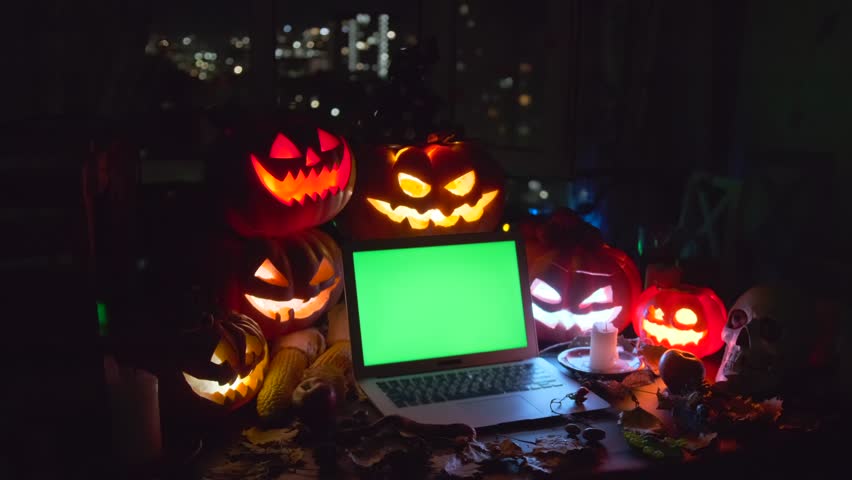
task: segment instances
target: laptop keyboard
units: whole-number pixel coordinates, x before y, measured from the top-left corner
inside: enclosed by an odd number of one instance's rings
[[[529,363],[522,363],[459,371],[441,372],[388,380],[378,381],[377,385],[397,407],[403,407],[420,405],[528,390],[534,390],[562,386],[562,381],[550,371]]]

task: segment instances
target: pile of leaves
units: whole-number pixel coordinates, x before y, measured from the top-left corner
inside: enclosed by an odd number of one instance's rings
[[[312,471],[306,461],[305,451],[295,442],[300,433],[297,424],[286,428],[263,430],[253,427],[243,431],[239,442],[227,451],[224,460],[208,469],[201,478],[205,480],[231,480],[235,479],[256,480],[263,480],[271,478],[277,478],[284,473],[307,473]]]
[[[364,428],[342,433],[340,439],[346,446],[346,455],[356,474],[373,478],[422,478],[436,475],[453,478],[474,478],[486,473],[499,472],[513,474],[525,472],[540,475],[548,475],[584,467],[590,467],[599,463],[604,447],[598,442],[604,437],[603,430],[597,435],[591,435],[578,428],[566,428],[565,434],[549,434],[532,442],[504,437],[498,440],[484,442],[477,439],[475,429],[463,424],[439,425],[421,424],[399,416],[387,416]]]

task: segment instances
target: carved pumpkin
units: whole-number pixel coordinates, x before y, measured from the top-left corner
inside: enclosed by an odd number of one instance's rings
[[[726,308],[717,295],[709,288],[681,284],[663,287],[654,284],[643,291],[639,298],[633,321],[634,331],[647,343],[687,351],[699,357],[711,355],[721,349],[724,344],[722,332],[726,322]]]
[[[238,272],[238,280],[229,298],[232,307],[257,319],[267,338],[271,339],[279,335],[313,325],[328,308],[337,303],[343,290],[342,252],[332,237],[318,229],[309,229],[285,237],[274,239],[257,239],[247,242],[244,253],[242,271]]]
[[[367,178],[361,178],[355,196],[339,218],[342,230],[357,239],[489,231],[494,229],[502,215],[504,192],[503,177],[499,166],[479,147],[471,143],[432,135],[425,145],[391,145],[375,147],[359,155],[359,161],[370,174]]]
[[[264,127],[229,130],[231,138],[222,145],[220,162],[211,167],[215,187],[212,189],[222,202],[226,221],[236,232],[245,237],[275,237],[323,224],[336,216],[351,198],[355,182],[355,161],[346,139],[320,128],[302,126],[275,128]]]
[[[233,312],[208,316],[203,326],[185,334],[181,347],[189,355],[182,361],[181,372],[187,384],[195,395],[227,410],[233,410],[250,401],[259,391],[263,381],[268,360],[268,346],[258,324],[249,317]]]
[[[635,302],[641,289],[640,277],[636,266],[626,253],[604,243],[600,231],[583,221],[570,210],[562,209],[547,218],[530,220],[521,226],[528,262],[533,315],[536,321],[538,339],[541,345],[567,341],[576,336],[590,331],[596,321],[611,322],[615,328],[622,330],[630,323]]]

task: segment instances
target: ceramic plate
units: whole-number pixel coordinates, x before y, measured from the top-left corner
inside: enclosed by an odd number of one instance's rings
[[[619,349],[619,357],[612,368],[604,371],[591,369],[590,364],[590,347],[575,347],[563,351],[556,357],[560,364],[571,370],[585,374],[602,375],[614,375],[612,376],[624,375],[638,370],[644,367],[644,362],[641,357],[630,352]]]

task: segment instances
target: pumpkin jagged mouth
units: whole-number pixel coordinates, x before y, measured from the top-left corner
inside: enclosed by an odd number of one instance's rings
[[[268,349],[264,346],[263,356],[261,360],[249,374],[245,377],[239,376],[232,382],[225,384],[220,384],[216,381],[200,379],[193,376],[185,372],[182,372],[187,383],[195,394],[199,396],[214,402],[220,405],[227,405],[238,401],[244,398],[251,397],[260,387],[265,375],[265,368],[268,362]]]
[[[532,305],[533,317],[538,321],[552,329],[557,327],[557,325],[562,324],[566,330],[570,329],[575,325],[583,331],[587,331],[591,329],[596,322],[611,322],[621,313],[622,307],[617,306],[602,310],[594,311],[584,314],[576,314],[565,309],[561,309],[556,311],[546,311],[534,303]]]
[[[339,283],[340,279],[338,276],[330,286],[324,289],[314,296],[306,300],[298,298],[282,301],[260,298],[249,294],[245,294],[246,298],[253,307],[267,317],[271,319],[277,319],[281,323],[285,323],[293,319],[304,319],[309,317],[324,308],[328,302],[332,293]]]
[[[255,156],[251,155],[252,164],[256,174],[266,189],[278,200],[288,206],[292,206],[294,201],[304,206],[305,199],[309,198],[315,202],[326,198],[329,194],[334,195],[340,192],[349,183],[352,161],[348,146],[344,143],[343,159],[339,163],[333,165],[331,169],[324,165],[318,172],[316,168],[309,169],[307,175],[304,170],[299,170],[296,176],[289,171],[284,179],[279,180],[263,167],[260,162]]]
[[[440,227],[450,227],[454,225],[461,219],[470,222],[478,221],[483,215],[485,207],[496,198],[498,191],[494,190],[482,195],[475,205],[471,206],[467,203],[455,208],[449,216],[443,214],[439,209],[433,208],[422,213],[413,208],[401,205],[394,208],[387,202],[367,197],[367,201],[378,211],[393,221],[399,223],[406,219],[412,228],[418,230],[427,228],[431,222]]]
[[[649,321],[647,318],[643,318],[643,328],[644,332],[652,337],[659,343],[667,342],[671,346],[684,346],[690,343],[697,345],[707,334],[706,331],[685,330],[677,329]]]

